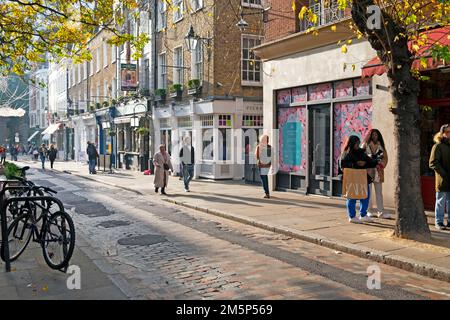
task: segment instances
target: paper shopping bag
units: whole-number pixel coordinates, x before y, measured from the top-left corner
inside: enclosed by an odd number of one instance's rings
[[[368,192],[367,169],[360,169],[344,168],[343,175],[343,185],[342,196],[348,199],[366,199],[368,196]]]

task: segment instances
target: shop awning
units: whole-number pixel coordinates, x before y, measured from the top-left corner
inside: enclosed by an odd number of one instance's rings
[[[39,132],[40,131],[36,131],[28,138],[27,142],[30,142]]]
[[[16,109],[14,109],[10,107],[0,106],[0,117],[23,117],[25,114],[26,113],[24,109],[20,108]]]
[[[52,134],[60,128],[61,124],[62,123],[58,123],[56,124],[52,124],[44,130],[41,134],[44,135],[50,135]]]
[[[427,51],[433,44],[437,42],[443,45],[450,46],[450,40],[447,35],[450,35],[450,26],[449,26],[422,32],[427,35],[428,44],[421,46],[417,54],[418,58],[413,63],[411,68],[421,70],[426,70],[435,69],[443,66],[441,62],[434,62],[427,52]],[[381,75],[386,72],[386,68],[379,58],[378,55],[370,60],[367,64],[362,67],[362,77],[371,77],[374,75]],[[427,67],[422,66],[419,57],[420,58],[426,58]],[[411,42],[409,45],[412,46]],[[447,65],[450,65],[448,62]]]

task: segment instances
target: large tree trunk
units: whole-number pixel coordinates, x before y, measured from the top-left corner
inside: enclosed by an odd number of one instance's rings
[[[394,177],[396,182],[395,201],[396,217],[395,236],[412,239],[425,239],[430,238],[430,233],[425,215],[421,193],[420,174],[420,138],[419,119],[420,115],[418,103],[419,83],[413,76],[410,71],[412,63],[411,56],[408,49],[408,38],[401,38],[394,41],[395,37],[401,33],[407,34],[402,26],[398,26],[388,15],[382,12],[384,21],[380,30],[368,30],[366,22],[366,8],[374,4],[373,0],[353,0],[352,17],[359,30],[365,34],[370,44],[377,52],[379,57],[387,67],[393,104],[390,108],[394,115],[395,125],[394,132],[396,144],[396,151],[397,163]],[[386,53],[391,50],[391,54]]]

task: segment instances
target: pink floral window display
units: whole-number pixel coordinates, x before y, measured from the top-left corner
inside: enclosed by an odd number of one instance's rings
[[[292,102],[295,103],[302,103],[307,101],[307,87],[300,87],[296,88],[293,88],[292,91]]]
[[[351,80],[346,80],[344,81],[340,81],[335,83],[335,98],[353,97],[353,81]]]
[[[310,101],[327,100],[332,99],[332,95],[333,89],[332,83],[323,83],[325,84],[312,85],[308,86],[309,99]]]
[[[355,96],[369,96],[371,93],[371,81],[369,78],[365,78],[363,79],[356,79],[354,80],[355,92]]]
[[[277,105],[280,106],[289,106],[291,102],[291,90],[289,89],[285,90],[282,90],[277,92]]]

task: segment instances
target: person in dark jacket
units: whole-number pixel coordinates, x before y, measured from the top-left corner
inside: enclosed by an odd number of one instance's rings
[[[435,135],[434,140],[435,144],[432,149],[429,161],[429,167],[435,171],[436,202],[435,207],[435,227],[440,230],[445,229],[444,221],[445,207],[447,207],[447,214],[450,215],[450,125],[446,124],[441,127],[439,132]],[[450,228],[450,219],[448,215],[447,220],[447,228]]]
[[[50,149],[48,151],[48,157],[50,161],[51,169],[53,169],[53,165],[55,160],[57,156],[57,150],[52,143],[50,146]]]
[[[342,169],[346,168],[361,169],[375,168],[381,159],[373,159],[366,154],[365,150],[360,148],[360,141],[359,137],[352,135],[347,140],[344,146],[344,149],[340,161],[340,168]],[[370,184],[372,181],[371,175],[367,175],[368,183],[368,195],[366,199],[360,199],[360,214],[359,221],[356,219],[356,199],[347,199],[347,210],[349,222],[358,223],[360,221],[371,222],[371,218],[367,216],[367,211],[370,198]]]
[[[181,149],[179,155],[181,161],[182,167],[182,174],[184,182],[184,188],[185,192],[190,192],[189,185],[190,181],[193,179],[194,175],[195,156],[195,152],[194,148],[191,144],[191,140],[190,137],[185,137],[184,144]]]
[[[48,151],[45,144],[41,144],[41,146],[38,151],[39,157],[41,161],[43,171],[44,169],[45,171],[45,163]]]
[[[88,144],[86,152],[88,156],[89,164],[89,174],[96,174],[96,170],[95,169],[97,163],[98,153],[96,148],[94,144],[89,141],[86,143]]]

